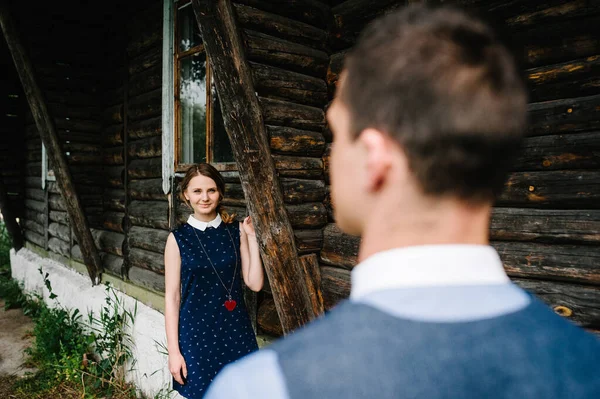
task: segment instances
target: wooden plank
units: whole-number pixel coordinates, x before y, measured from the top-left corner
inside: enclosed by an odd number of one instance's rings
[[[151,251],[161,254],[164,253],[164,250],[169,231],[165,230],[156,229],[137,226],[132,226],[129,231],[127,237],[130,249],[134,247]]]
[[[162,176],[162,159],[157,157],[156,158],[138,159],[132,160],[129,164],[128,171],[128,177],[132,179],[157,178]]]
[[[287,212],[290,222],[293,227],[298,229],[319,228],[324,226],[327,222],[327,215],[325,207],[322,203],[305,203],[307,204],[292,205],[288,205],[284,208]]]
[[[162,189],[162,179],[150,179],[130,180],[128,183],[129,193],[129,197],[133,200],[156,200],[163,201],[167,200],[167,196],[164,193]]]
[[[258,307],[257,318],[257,323],[259,328],[265,333],[278,337],[283,335],[283,331],[281,327],[281,323],[278,316],[276,309],[275,303],[272,297],[263,299]]]
[[[158,88],[150,92],[131,98],[129,102],[127,111],[129,117],[132,122],[158,117],[161,113],[162,107],[162,89]]]
[[[360,241],[360,237],[353,236],[343,233],[335,223],[330,223],[323,229],[323,248],[321,252],[321,261],[326,264],[349,269],[353,268],[357,262]]]
[[[130,265],[133,266],[153,271],[160,274],[164,274],[164,260],[162,255],[158,253],[137,248],[133,247],[135,248],[130,248],[129,253],[128,260]]]
[[[600,205],[600,171],[585,171],[552,171],[530,172],[518,172],[510,175],[504,190],[497,203],[500,206],[520,206],[586,208],[597,209]]]
[[[135,266],[133,266],[129,269],[128,274],[129,280],[133,283],[140,286],[156,291],[160,293],[164,293],[165,291],[164,275],[159,274],[150,270],[142,268]]]
[[[295,20],[303,22],[319,28],[325,29],[329,26],[331,17],[331,11],[329,6],[317,0],[286,0],[285,2],[264,0],[237,0],[235,2],[273,13],[291,18]]]
[[[492,215],[490,229],[490,236],[492,240],[511,241],[528,241],[544,243],[600,245],[600,210],[548,210],[528,208],[494,208]]]
[[[322,286],[325,308],[326,309],[331,309],[341,301],[345,299],[350,295],[351,281],[351,275],[349,270],[340,269],[340,268],[328,266],[321,266],[321,272]]]
[[[92,236],[80,202],[73,184],[66,160],[61,150],[54,122],[48,110],[42,94],[36,80],[32,66],[21,42],[14,25],[14,20],[10,15],[7,4],[3,1],[0,5],[0,23],[23,87],[27,99],[43,142],[45,146],[63,195],[66,200],[67,210],[72,221],[75,232],[82,245],[82,251],[88,273],[93,284],[98,284],[102,270],[101,259],[94,245]]]
[[[147,138],[129,141],[128,152],[129,157],[132,159],[149,158],[160,157],[162,153],[162,136],[156,136]]]
[[[313,314],[317,317],[324,313],[324,308],[323,295],[321,289],[321,282],[320,267],[318,262],[318,258],[316,254],[305,255],[299,257],[303,269],[305,278],[304,283],[307,289]]]
[[[282,178],[281,183],[283,192],[284,202],[288,204],[297,204],[309,202],[317,202],[324,200],[326,193],[324,181],[320,180],[294,179],[288,178]]]
[[[275,168],[271,160],[268,139],[259,104],[253,87],[251,73],[244,54],[244,47],[239,36],[231,3],[227,0],[216,2],[208,0],[193,0],[192,5],[203,37],[206,50],[214,68],[215,81],[223,112],[225,124],[235,157],[244,191],[256,230],[264,266],[273,291],[277,310],[285,333],[306,323],[316,316],[312,311],[310,298],[306,287],[296,283],[304,280],[303,268],[297,256],[292,227],[285,210]]]
[[[169,206],[167,201],[142,201],[136,200],[130,202],[129,209],[129,217],[133,225],[167,230],[169,229],[168,218]]]
[[[138,139],[157,136],[161,136],[162,132],[161,122],[163,118],[159,117],[142,120],[128,124],[128,137],[132,139]]]

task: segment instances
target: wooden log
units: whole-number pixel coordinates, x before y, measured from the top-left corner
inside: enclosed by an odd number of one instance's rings
[[[304,105],[296,104],[290,102],[259,97],[260,105],[263,111],[264,119],[265,123],[271,125],[291,127],[306,130],[321,132],[325,125],[325,117],[324,113],[321,109]]]
[[[145,70],[161,64],[162,58],[162,52],[160,46],[155,46],[138,56],[130,60],[128,67],[128,71],[130,76],[136,75]]]
[[[48,249],[53,252],[66,257],[69,257],[70,253],[70,247],[69,243],[55,237],[53,237],[48,240]]]
[[[327,49],[327,31],[299,21],[294,18],[286,17],[240,4],[235,4],[235,10],[237,19],[242,27],[265,33],[288,40],[295,43],[304,44],[310,47],[326,51]]]
[[[360,237],[353,236],[343,233],[336,224],[330,223],[323,229],[323,248],[321,252],[321,261],[326,264],[344,268],[347,269],[352,269],[358,262],[358,256],[360,241]]]
[[[132,225],[168,230],[169,228],[169,206],[167,201],[141,201],[137,200],[131,202],[129,208],[129,215]]]
[[[297,256],[291,223],[286,214],[274,166],[271,160],[268,139],[260,107],[253,87],[251,73],[244,54],[244,48],[238,33],[231,2],[227,0],[216,3],[209,0],[192,0],[192,5],[204,42],[206,50],[214,68],[214,77],[223,112],[225,125],[235,157],[248,206],[256,230],[264,266],[269,279],[284,332],[288,332],[306,323],[315,316],[310,306],[311,302],[306,288],[295,283],[303,280],[303,269]]]
[[[43,212],[41,212],[33,211],[29,209],[25,209],[24,213],[25,217],[25,220],[30,220],[34,222],[43,226],[45,222],[45,216]]]
[[[125,169],[122,165],[117,165],[119,166],[114,166],[104,167],[104,182],[107,187],[116,188],[123,188],[123,184]]]
[[[160,42],[162,38],[162,30],[160,25],[152,25],[156,28],[149,30],[144,29],[145,33],[138,32],[133,36],[133,40],[128,43],[127,48],[127,52],[129,56],[133,58],[142,54],[146,52],[152,51],[152,49],[157,47],[160,48]],[[160,15],[158,19],[160,22]]]
[[[106,229],[112,231],[124,233],[123,222],[125,215],[123,212],[105,212],[103,215],[102,226]]]
[[[579,132],[600,129],[600,94],[591,96],[560,100],[556,100],[539,103],[528,104],[529,118],[529,128],[528,135],[533,136],[546,135],[550,134]]]
[[[123,145],[123,124],[117,124],[104,128],[104,135],[105,143],[109,146]]]
[[[593,132],[589,133],[567,134],[532,137],[527,138],[523,141],[520,154],[512,164],[512,170],[519,171],[557,170],[562,169],[596,169],[600,168],[600,132]]]
[[[307,204],[291,205],[284,206],[288,214],[291,225],[295,228],[301,229],[308,228],[319,228],[324,226],[327,222],[327,216],[326,211],[322,203],[305,203]]]
[[[258,308],[257,317],[257,322],[258,326],[264,333],[278,337],[282,336],[284,334],[279,317],[278,316],[274,300],[270,297],[271,298],[265,298],[260,304]]]
[[[593,171],[544,171],[540,172],[519,172],[511,174],[498,201],[498,206],[522,206],[582,207],[597,208],[600,203],[600,173]]]
[[[241,184],[226,183],[225,186],[225,194],[224,192],[225,199],[229,200],[234,199],[244,199],[244,192]]]
[[[106,210],[121,211],[125,211],[125,207],[126,195],[124,190],[116,189],[108,189],[103,192],[103,205]]]
[[[598,247],[590,246],[564,245],[515,242],[491,242],[499,253],[508,274],[513,277],[530,277],[579,282],[590,284],[600,284],[600,270],[599,266],[600,254]]]
[[[250,63],[252,69],[253,81],[257,92],[259,96],[282,100],[321,108],[328,102],[327,87],[324,80],[279,68],[257,63]]]
[[[66,134],[61,135],[61,139],[67,136],[74,138],[85,137],[89,137],[92,135],[96,135],[99,137],[96,139],[90,138],[89,141],[98,141],[102,129],[102,125],[98,122],[93,120],[84,120],[60,118],[53,118],[57,129],[61,130],[70,131],[68,135]]]
[[[314,229],[310,230],[294,230],[294,234],[296,242],[296,248],[300,254],[320,251],[323,245],[323,231],[320,229]]]
[[[330,163],[331,149],[331,145],[330,143],[326,145],[322,158],[323,166],[323,173],[325,181],[329,184],[330,180],[330,174],[329,169]]]
[[[169,231],[137,226],[132,226],[129,231],[127,237],[130,248],[138,248],[143,249],[161,254],[164,253],[164,250]]]
[[[600,245],[600,211],[594,210],[550,210],[510,208],[494,208],[492,216],[490,230],[490,236],[492,240],[513,241],[533,241],[543,243],[581,244]]]
[[[123,104],[119,103],[110,107],[105,110],[103,118],[107,123],[112,124],[118,124],[123,122],[123,118],[124,110]]]
[[[245,30],[246,54],[247,60],[279,67],[288,70],[305,74],[316,77],[321,77],[325,75],[329,59],[327,53],[306,46],[254,31],[249,30]]]
[[[26,188],[25,191],[25,198],[31,199],[39,201],[45,201],[45,191],[40,188]]]
[[[132,200],[156,200],[163,201],[167,199],[163,191],[162,186],[162,179],[142,179],[140,180],[131,180],[128,182],[129,196]]]
[[[324,137],[321,133],[297,129],[289,127],[279,126],[266,126],[270,139],[270,148],[275,153],[287,155],[292,154],[306,156],[321,156],[325,148],[325,141]]]
[[[512,37],[513,42],[523,45],[523,57],[526,63],[531,66],[539,66],[568,61],[574,59],[600,54],[600,37],[595,33],[600,23],[600,16],[596,15],[580,19],[566,19],[551,25],[536,26],[532,29],[528,29]]]
[[[105,272],[107,272],[116,276],[122,278],[123,274],[123,267],[124,261],[122,257],[107,253],[104,253],[102,257]]]
[[[151,270],[158,273],[164,274],[164,262],[163,255],[155,252],[148,251],[143,249],[135,248],[130,248],[129,253],[128,261],[131,266],[139,267],[145,269]]]
[[[66,242],[71,242],[71,228],[68,226],[54,222],[48,225],[48,230],[50,235],[54,237],[58,238]]]
[[[49,209],[53,210],[66,211],[68,212],[67,209],[66,203],[64,199],[61,195],[57,194],[50,194],[48,198],[48,201]]]
[[[559,283],[546,281],[519,279],[512,280],[522,288],[536,295],[543,301],[559,314],[580,325],[587,328],[598,328],[600,325],[600,289],[597,287],[584,286],[573,284]]]
[[[129,142],[128,150],[128,154],[132,159],[149,158],[160,157],[162,153],[162,139],[159,135],[155,137],[152,137],[133,141],[133,140]]]
[[[32,220],[24,220],[22,224],[24,229],[34,232],[42,236],[45,234],[44,223],[41,224],[36,221]]]
[[[164,293],[165,291],[164,275],[159,274],[150,270],[144,269],[136,266],[132,266],[128,272],[129,280],[135,284],[160,293]]]
[[[135,179],[154,178],[162,176],[162,159],[157,157],[155,158],[139,159],[133,160],[129,163],[128,172],[128,177],[131,179]]]
[[[283,190],[284,202],[288,204],[297,204],[309,202],[318,202],[324,200],[326,193],[324,181],[318,180],[295,179],[287,178],[282,178],[281,183]]]
[[[62,153],[56,132],[56,128],[36,80],[32,66],[14,26],[14,20],[10,15],[7,4],[3,2],[0,6],[0,24],[13,59],[29,104],[41,137],[44,143],[55,174],[60,185],[63,196],[66,200],[69,215],[76,233],[82,244],[82,250],[89,276],[93,284],[97,284],[99,280],[99,275],[102,271],[102,266],[99,254],[96,250],[82,207],[72,182],[67,163]]]
[[[323,174],[323,161],[319,158],[273,155],[272,157],[279,175],[283,177],[312,178],[321,179]]]
[[[128,107],[127,111],[128,117],[131,121],[137,121],[145,119],[149,119],[160,115],[162,108],[162,88],[157,89],[152,91],[129,99]]]
[[[30,199],[25,199],[25,208],[28,209],[38,212],[45,212],[46,208],[46,206],[45,202],[32,200]]]
[[[51,210],[49,213],[49,220],[58,223],[65,225],[69,225],[69,221],[67,212],[66,212]]]
[[[107,165],[124,165],[124,150],[122,145],[117,147],[109,148],[104,149],[103,163]]]
[[[25,170],[27,175],[30,176],[36,176],[40,175],[41,171],[41,162],[27,162],[25,166]]]
[[[327,266],[321,266],[321,275],[322,287],[325,309],[329,310],[335,306],[341,301],[346,299],[350,295],[351,281],[351,275],[349,270],[346,270],[335,267]]]
[[[552,65],[526,70],[530,96],[530,101],[535,102],[593,95],[599,94],[600,89],[600,56],[596,55],[585,58]]]
[[[129,92],[129,96],[133,97],[152,91],[161,87],[162,83],[162,65],[159,65],[143,71],[138,74],[131,76],[128,86]]]
[[[329,26],[331,17],[331,11],[329,6],[317,0],[287,0],[283,2],[263,0],[237,0],[235,2],[273,13],[291,18],[295,20],[303,22],[319,28],[325,29]]]
[[[42,248],[45,248],[45,241],[44,236],[33,231],[26,229],[24,229],[23,234],[25,238],[25,240],[37,245],[38,246]]]
[[[128,124],[128,137],[132,139],[138,139],[150,137],[161,136],[162,132],[161,117],[152,118],[143,120]]]

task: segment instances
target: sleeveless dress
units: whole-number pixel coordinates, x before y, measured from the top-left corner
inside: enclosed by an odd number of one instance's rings
[[[218,372],[226,365],[258,349],[254,332],[244,303],[242,291],[242,276],[240,252],[240,225],[236,222],[229,224],[223,222],[216,228],[209,226],[203,231],[194,227],[187,223],[173,231],[181,255],[181,298],[179,318],[179,342],[180,350],[185,360],[188,373],[186,383],[182,385],[173,380],[173,388],[186,398],[191,399],[202,398],[209,385]],[[198,237],[227,289],[231,287],[236,265],[236,250],[237,252],[237,270],[231,294],[237,305],[233,311],[228,311],[224,305],[228,295],[201,247]],[[234,251],[231,238],[236,246]]]

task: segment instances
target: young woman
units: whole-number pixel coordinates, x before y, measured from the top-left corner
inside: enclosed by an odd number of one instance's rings
[[[257,349],[257,344],[248,314],[243,303],[241,278],[252,291],[259,291],[263,285],[263,270],[254,228],[249,216],[241,223],[233,223],[233,217],[223,212],[220,205],[223,198],[224,182],[219,172],[210,164],[196,164],[189,168],[181,184],[180,198],[194,210],[185,224],[169,234],[165,249],[165,314],[169,367],[174,380],[173,386],[185,399],[201,398],[212,380],[224,366]]]

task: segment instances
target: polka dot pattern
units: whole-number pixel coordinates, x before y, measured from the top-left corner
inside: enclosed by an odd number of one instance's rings
[[[173,232],[178,245],[181,257],[181,300],[179,320],[179,343],[181,352],[186,362],[188,373],[186,384],[182,385],[173,380],[173,387],[181,395],[189,399],[202,398],[210,383],[219,371],[226,365],[257,349],[257,344],[248,313],[244,305],[241,280],[241,261],[239,257],[240,233],[238,223],[227,224],[222,223],[216,228],[208,227],[203,232],[186,223]],[[233,282],[232,298],[238,303],[231,313],[225,308],[224,303],[228,295],[215,273],[198,242],[199,237],[221,279],[227,288],[231,287],[236,265],[235,253],[229,233],[234,241],[238,255],[237,265],[238,269]]]

